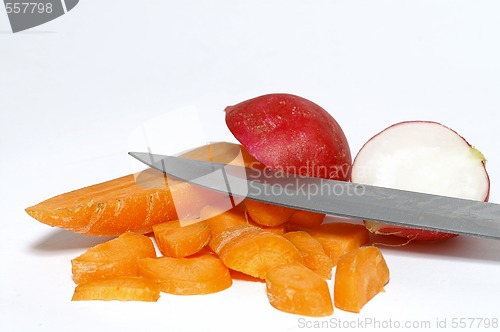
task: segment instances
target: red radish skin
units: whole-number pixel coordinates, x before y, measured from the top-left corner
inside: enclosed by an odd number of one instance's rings
[[[271,169],[309,176],[326,178],[349,181],[352,161],[348,142],[342,129],[335,119],[326,111],[318,105],[304,98],[289,94],[268,94],[244,101],[238,104],[226,108],[226,124],[235,137],[248,151],[256,159]]]
[[[372,233],[380,235],[393,235],[411,240],[424,241],[438,241],[447,239],[458,236],[457,234],[454,234],[436,231],[400,227],[388,225],[370,221],[364,221],[366,228]]]
[[[490,188],[490,182],[486,169],[484,156],[455,131],[439,123],[430,121],[406,121],[390,126],[370,139],[360,150],[353,163],[351,180],[355,182],[380,186],[476,200],[488,201]],[[394,235],[414,240],[431,241],[448,239],[457,236],[456,234],[387,225],[371,221],[365,221],[365,225],[372,233],[387,235]]]

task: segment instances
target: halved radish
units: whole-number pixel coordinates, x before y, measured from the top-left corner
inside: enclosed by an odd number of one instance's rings
[[[485,166],[485,159],[484,155],[468,143],[465,139],[449,128],[439,123],[423,121],[408,121],[392,125],[373,137],[363,146],[354,160],[351,177],[352,182],[461,198],[482,201],[488,201],[490,184],[489,179]],[[411,239],[424,240],[437,240],[449,238],[457,235],[448,233],[393,226],[365,220],[366,227],[372,232],[379,234],[391,234]]]

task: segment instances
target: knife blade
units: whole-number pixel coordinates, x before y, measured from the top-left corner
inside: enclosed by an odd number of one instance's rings
[[[267,169],[258,169],[149,153],[129,152],[131,156],[149,166],[175,178],[216,191],[267,203],[336,216],[374,221],[401,226],[495,239],[500,239],[500,205],[496,204],[389,188],[298,175],[290,173],[278,172]]]

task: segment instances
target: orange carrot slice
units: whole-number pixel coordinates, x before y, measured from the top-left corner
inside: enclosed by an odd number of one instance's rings
[[[247,221],[245,217],[244,207],[242,203],[233,208],[229,209],[223,206],[213,205],[208,205],[201,209],[200,216],[200,220],[206,220],[209,226],[212,237],[214,237],[219,234],[223,231],[231,227],[238,225],[246,225]]]
[[[260,228],[268,232],[270,232],[281,236],[285,234],[285,225],[283,224],[276,226],[263,226],[253,222],[250,219],[249,224]]]
[[[228,269],[214,254],[203,254],[184,258],[161,257],[159,258],[146,258],[139,261],[140,272],[144,277],[155,281],[159,286],[162,292],[180,295],[187,295],[206,294],[218,292],[228,288],[232,285],[232,280]]]
[[[286,231],[286,225],[285,223],[277,225],[278,226],[265,226],[260,224],[256,222],[249,216],[248,211],[245,210],[245,217],[247,221],[247,224],[253,226],[258,227],[266,231],[279,235],[283,235]]]
[[[389,269],[382,254],[378,248],[371,246],[357,249],[342,256],[339,261],[336,270],[334,288],[334,298],[335,306],[343,310],[353,312],[360,312],[361,308],[378,293],[382,291],[389,280]]]
[[[369,232],[362,224],[356,224],[340,222],[334,222],[332,223],[326,223],[314,228],[310,232],[310,234],[321,243],[327,255],[329,255],[334,265],[336,265],[339,258],[343,255],[369,242]]]
[[[319,226],[323,221],[326,215],[313,212],[301,210],[297,210],[296,212],[291,215],[287,222],[290,225],[295,226],[301,228],[311,228]]]
[[[284,237],[288,240],[298,249],[302,256],[304,265],[321,276],[326,279],[331,279],[331,274],[333,267],[332,261],[328,255],[327,256],[321,243],[314,238],[308,233],[304,231],[296,231],[294,232],[289,232],[284,234]]]
[[[210,246],[228,268],[239,271],[254,277],[264,278],[268,270],[275,266],[295,262],[302,262],[301,256],[298,250],[287,240],[282,236],[269,232],[257,227],[252,226],[240,225],[228,229],[211,240],[209,244]]]
[[[153,281],[140,277],[119,277],[115,278],[90,281],[76,286],[72,299],[72,301],[95,300],[103,300],[108,301],[112,300],[129,301],[143,301],[152,302],[157,301],[160,295],[160,289]]]
[[[153,232],[159,249],[163,255],[171,257],[185,257],[197,253],[208,244],[211,236],[209,225],[206,221],[193,221],[193,223],[186,225],[182,225],[187,222],[173,221],[163,223],[154,225],[153,226]]]
[[[327,316],[332,314],[334,310],[330,293],[326,281],[317,274],[306,267],[298,263],[292,263],[271,268],[266,275],[266,285],[268,298],[271,305],[277,309],[286,312],[300,315],[316,317]]]
[[[246,210],[251,219],[260,225],[267,226],[277,226],[283,224],[293,215],[296,210],[289,208],[276,205],[269,204],[247,199],[245,202]]]
[[[78,284],[94,280],[104,279],[122,276],[139,276],[137,264],[138,259],[148,257],[156,257],[156,252],[153,244],[150,238],[140,234],[128,232],[123,234],[117,238],[97,245],[89,249],[84,253],[71,261],[74,281]]]
[[[228,142],[216,142],[186,152],[181,155],[181,157],[198,160],[203,160],[221,163],[262,169],[265,166],[259,162],[241,145]]]

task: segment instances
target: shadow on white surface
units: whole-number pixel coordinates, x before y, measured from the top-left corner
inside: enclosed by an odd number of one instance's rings
[[[486,261],[500,263],[500,240],[487,239],[465,236],[460,236],[445,240],[433,242],[415,241],[405,244],[405,240],[394,236],[372,235],[372,242],[382,249],[392,255],[399,255],[430,258],[435,257],[440,259],[467,260]]]
[[[70,250],[77,249],[88,249],[88,248],[107,241],[115,237],[95,236],[88,236],[71,232],[61,229],[55,229],[31,245],[31,249],[36,252],[49,252]]]
[[[473,237],[461,236],[442,241],[432,242],[416,241],[405,244],[405,240],[394,236],[384,236],[371,234],[371,242],[390,255],[398,255],[427,258],[435,257],[441,259],[487,261],[500,264],[500,241]],[[109,240],[116,237],[96,236],[88,236],[71,232],[61,229],[55,229],[35,242],[31,244],[30,248],[36,252],[52,252],[79,249],[86,249]]]

